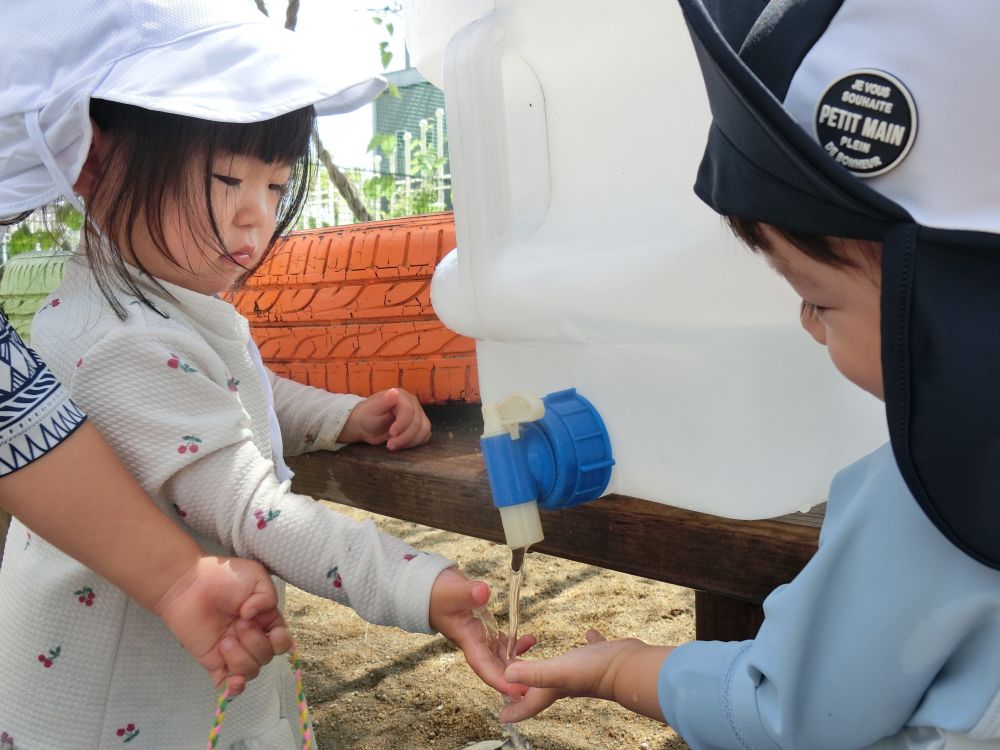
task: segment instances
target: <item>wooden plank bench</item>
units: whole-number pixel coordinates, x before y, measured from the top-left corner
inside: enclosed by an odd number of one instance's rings
[[[613,495],[567,510],[542,513],[545,540],[532,550],[690,588],[696,590],[696,636],[705,640],[743,640],[754,636],[763,618],[761,602],[775,587],[792,579],[816,550],[823,509],[760,521],[737,521],[684,510],[623,496]],[[482,424],[479,405],[425,406],[434,427],[434,436],[426,446],[393,454],[380,447],[354,445],[336,453],[318,452],[289,459],[295,491],[396,518],[501,543],[503,535],[498,512],[493,505],[479,445]]]

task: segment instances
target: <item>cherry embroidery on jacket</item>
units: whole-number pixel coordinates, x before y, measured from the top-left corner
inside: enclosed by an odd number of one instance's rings
[[[263,529],[267,526],[268,522],[275,520],[280,515],[281,511],[279,510],[268,509],[266,516],[263,510],[257,509],[253,514],[257,520],[257,529]]]
[[[189,453],[194,454],[199,451],[199,445],[202,441],[197,436],[191,435],[186,435],[181,439],[185,442],[177,447],[177,452],[181,454]]]
[[[78,599],[78,602],[88,607],[92,607],[93,606],[96,594],[92,588],[88,586],[85,586],[79,590],[74,592]]]
[[[76,363],[76,368],[78,368],[78,369],[82,367],[84,362],[83,358],[79,358],[77,362]]]
[[[14,741],[13,736],[4,731],[5,732],[0,733],[0,750],[15,750]]]
[[[136,737],[139,735],[140,731],[133,723],[129,723],[124,727],[119,727],[116,732],[117,736],[122,738],[123,743],[131,742]]]
[[[342,579],[338,571],[338,566],[335,566],[328,571],[326,575],[326,579],[331,579],[332,585],[336,588],[341,588],[343,584]]]
[[[175,369],[179,369],[185,372],[190,373],[199,372],[196,368],[192,367],[182,360],[175,354],[171,352],[169,357],[166,363],[169,368]]]
[[[234,377],[229,377],[227,380],[227,385],[228,389],[232,392],[237,392],[240,380]]]
[[[172,507],[176,515],[181,518],[186,518],[188,514],[180,506],[173,502]]]
[[[43,664],[46,669],[51,668],[54,662],[61,654],[61,646],[57,646],[53,649],[49,649],[48,654],[39,654],[37,658],[39,662]]]

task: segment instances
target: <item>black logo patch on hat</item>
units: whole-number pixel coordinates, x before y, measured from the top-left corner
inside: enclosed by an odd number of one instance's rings
[[[860,177],[870,177],[884,173],[899,164],[909,151],[914,141],[917,127],[916,107],[908,90],[898,79],[884,72],[875,70],[857,70],[845,75],[828,87],[820,99],[815,113],[815,131],[820,144],[837,162]]]

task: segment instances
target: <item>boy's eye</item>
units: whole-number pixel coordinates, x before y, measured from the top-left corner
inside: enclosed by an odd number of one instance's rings
[[[828,308],[817,305],[803,300],[801,304],[801,308],[800,312],[801,316],[811,318],[816,317],[820,314],[828,309]]]
[[[228,186],[234,187],[239,185],[242,181],[238,178],[223,174],[213,173],[213,177]]]

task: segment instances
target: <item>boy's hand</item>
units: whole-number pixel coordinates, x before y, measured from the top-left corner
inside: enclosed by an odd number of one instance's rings
[[[486,604],[489,599],[490,591],[488,585],[481,581],[471,581],[456,568],[448,568],[440,573],[432,588],[430,607],[430,625],[462,650],[470,667],[486,684],[507,695],[521,696],[527,688],[504,679],[506,661],[503,654],[496,652],[497,644],[488,637],[482,622],[473,615],[473,611]],[[514,653],[521,655],[535,644],[535,638],[529,634],[519,638]]]
[[[517,722],[536,715],[560,698],[569,697],[591,697],[614,701],[633,711],[662,721],[656,690],[656,679],[661,664],[672,649],[668,647],[654,647],[634,638],[608,641],[596,630],[590,629],[586,634],[588,645],[574,649],[558,657],[535,661],[517,661],[508,666],[504,676],[509,681],[531,686],[521,700],[507,704],[499,715],[501,723]]]
[[[391,388],[374,394],[356,406],[349,416],[338,438],[341,443],[363,442],[374,445],[385,443],[388,450],[398,450],[418,446],[427,442],[431,435],[431,425],[415,395],[399,388]]]
[[[242,692],[247,681],[256,677],[260,669],[276,655],[288,651],[293,640],[277,607],[277,596],[267,570],[257,562],[235,558],[203,556],[157,602],[153,610],[165,623],[181,644],[208,672],[217,688],[228,677],[230,694],[234,696]]]

